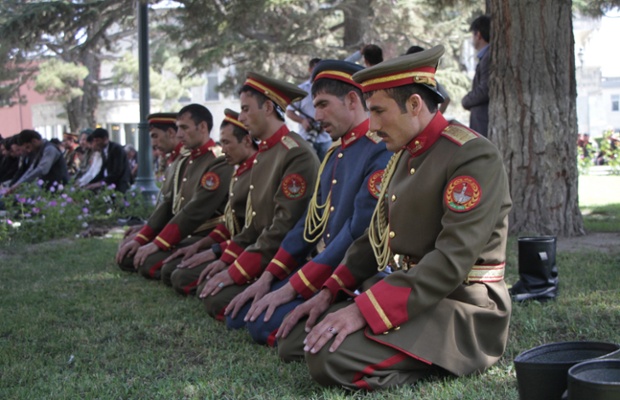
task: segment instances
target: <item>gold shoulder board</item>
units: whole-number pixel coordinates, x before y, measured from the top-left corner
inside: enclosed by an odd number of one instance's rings
[[[288,149],[299,147],[299,144],[292,138],[288,136],[283,136],[281,140],[282,144]]]
[[[473,131],[461,125],[454,124],[449,125],[443,130],[442,135],[452,141],[461,146],[471,140],[475,139],[480,136]]]
[[[369,131],[366,133],[366,137],[376,144],[382,141],[381,137],[375,132],[377,131]]]

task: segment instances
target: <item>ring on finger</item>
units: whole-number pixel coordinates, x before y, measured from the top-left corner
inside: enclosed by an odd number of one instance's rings
[[[336,335],[337,334],[337,330],[333,327],[330,327],[326,330],[333,335]]]

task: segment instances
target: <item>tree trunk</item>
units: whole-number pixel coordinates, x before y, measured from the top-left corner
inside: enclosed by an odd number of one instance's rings
[[[99,85],[101,69],[101,61],[94,52],[87,52],[83,54],[82,61],[83,65],[88,68],[89,72],[82,85],[83,93],[81,100],[81,116],[80,125],[82,125],[82,129],[87,127],[94,128],[96,125],[96,119],[95,115],[98,107],[99,99]]]
[[[571,0],[497,0],[491,2],[492,29],[491,36],[490,120],[489,137],[498,147],[503,155],[510,182],[513,207],[510,217],[510,232],[516,234],[534,234],[568,236],[584,234],[583,221],[578,205],[576,90]]]
[[[371,0],[346,0],[338,7],[342,9],[344,16],[344,23],[343,48],[349,48],[353,46],[359,46],[363,43],[364,33],[368,30],[369,18],[371,11]]]

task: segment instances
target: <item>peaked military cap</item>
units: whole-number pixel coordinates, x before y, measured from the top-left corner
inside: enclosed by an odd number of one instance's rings
[[[435,78],[435,74],[440,57],[444,54],[444,48],[441,44],[430,49],[416,53],[402,56],[388,60],[354,74],[353,79],[361,85],[363,92],[367,92],[397,87],[412,84],[418,84],[424,86],[430,90],[435,96],[438,103],[445,101],[443,97],[438,91]]]
[[[312,83],[319,79],[335,79],[352,85],[361,89],[360,85],[352,79],[352,75],[364,68],[357,64],[345,61],[337,60],[323,60],[314,67],[312,78]]]
[[[176,125],[177,113],[154,113],[147,116],[148,124],[155,124]]]
[[[282,110],[286,109],[287,105],[295,101],[300,100],[307,96],[308,93],[294,85],[290,83],[266,77],[257,73],[249,72],[244,85],[248,85],[264,95],[277,104]]]
[[[239,113],[230,109],[226,108],[224,111],[225,117],[224,116],[224,121],[232,124],[240,128],[246,132],[247,133],[248,132],[247,127],[238,120],[239,114]]]

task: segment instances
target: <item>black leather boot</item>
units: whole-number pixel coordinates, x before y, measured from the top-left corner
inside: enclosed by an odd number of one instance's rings
[[[519,274],[520,280],[509,289],[513,301],[518,302],[529,300],[534,300],[545,301],[557,297],[558,293],[558,272],[556,262],[556,237],[547,236],[549,237],[519,237],[518,242]]]

